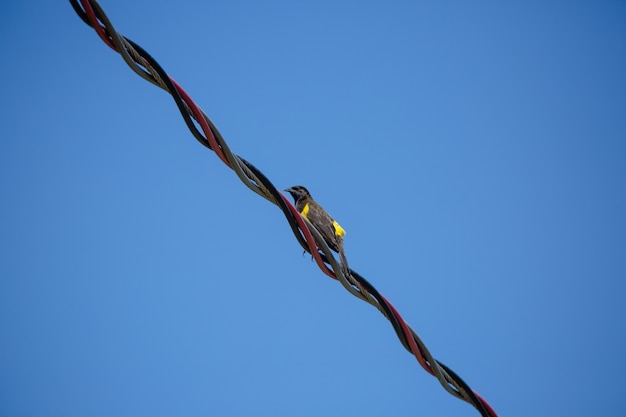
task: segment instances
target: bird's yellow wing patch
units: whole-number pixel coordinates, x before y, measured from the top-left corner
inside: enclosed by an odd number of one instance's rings
[[[343,238],[346,232],[345,231],[337,222],[333,220],[333,225],[335,230],[335,234]]]
[[[309,211],[309,204],[307,203],[304,207],[301,213],[307,220],[309,220],[307,215]]]

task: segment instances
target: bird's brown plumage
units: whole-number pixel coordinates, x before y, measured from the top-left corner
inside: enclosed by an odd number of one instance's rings
[[[340,255],[341,260],[344,271],[344,275],[348,276],[349,271],[343,245],[343,236],[345,232],[339,225],[311,196],[310,192],[304,186],[294,186],[285,190],[294,198],[296,208],[319,232],[331,249]]]

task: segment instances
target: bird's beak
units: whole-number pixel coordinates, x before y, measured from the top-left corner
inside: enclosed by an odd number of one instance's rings
[[[290,193],[293,191],[292,187],[288,188],[283,190],[284,191]]]

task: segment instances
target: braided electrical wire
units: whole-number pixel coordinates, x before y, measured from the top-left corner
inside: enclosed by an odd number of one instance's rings
[[[376,307],[390,322],[400,341],[407,350],[414,355],[419,363],[427,372],[436,377],[446,391],[452,395],[473,405],[483,417],[497,417],[496,413],[486,401],[447,366],[435,359],[415,332],[404,320],[393,305],[363,277],[351,269],[348,278],[343,274],[342,269],[319,232],[300,214],[282,192],[278,191],[265,175],[249,162],[233,153],[214,124],[178,83],[163,70],[156,60],[138,45],[117,32],[97,1],[93,0],[70,0],[71,5],[81,19],[95,30],[98,35],[110,48],[119,53],[130,68],[145,80],[161,88],[171,94],[188,128],[199,143],[216,153],[219,159],[236,173],[242,182],[255,193],[279,207],[285,216],[296,238],[305,251],[310,253],[318,266],[326,275],[339,281],[351,294]]]

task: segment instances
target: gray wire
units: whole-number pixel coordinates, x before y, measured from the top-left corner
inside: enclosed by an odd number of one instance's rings
[[[108,32],[113,43],[124,60],[133,71],[145,80],[171,94],[167,86],[160,77],[158,73],[132,46],[126,39],[117,32],[99,4],[95,0],[91,3]],[[321,250],[334,274],[343,287],[354,296],[374,306],[388,319],[389,318],[377,299],[373,296],[356,280],[351,276],[345,276],[343,269],[319,232],[307,219],[303,217],[314,238],[317,247],[310,250]],[[201,111],[203,116],[214,134],[215,139],[230,165],[242,182],[251,190],[273,204],[277,204],[271,192],[264,186],[262,181],[254,175],[241,160],[230,148],[214,124],[206,114]],[[466,391],[460,386],[442,369],[416,333],[408,326],[423,356],[429,364],[435,376],[446,390],[454,396],[472,404],[470,397]],[[183,101],[185,109],[194,121],[198,122],[185,101]]]

